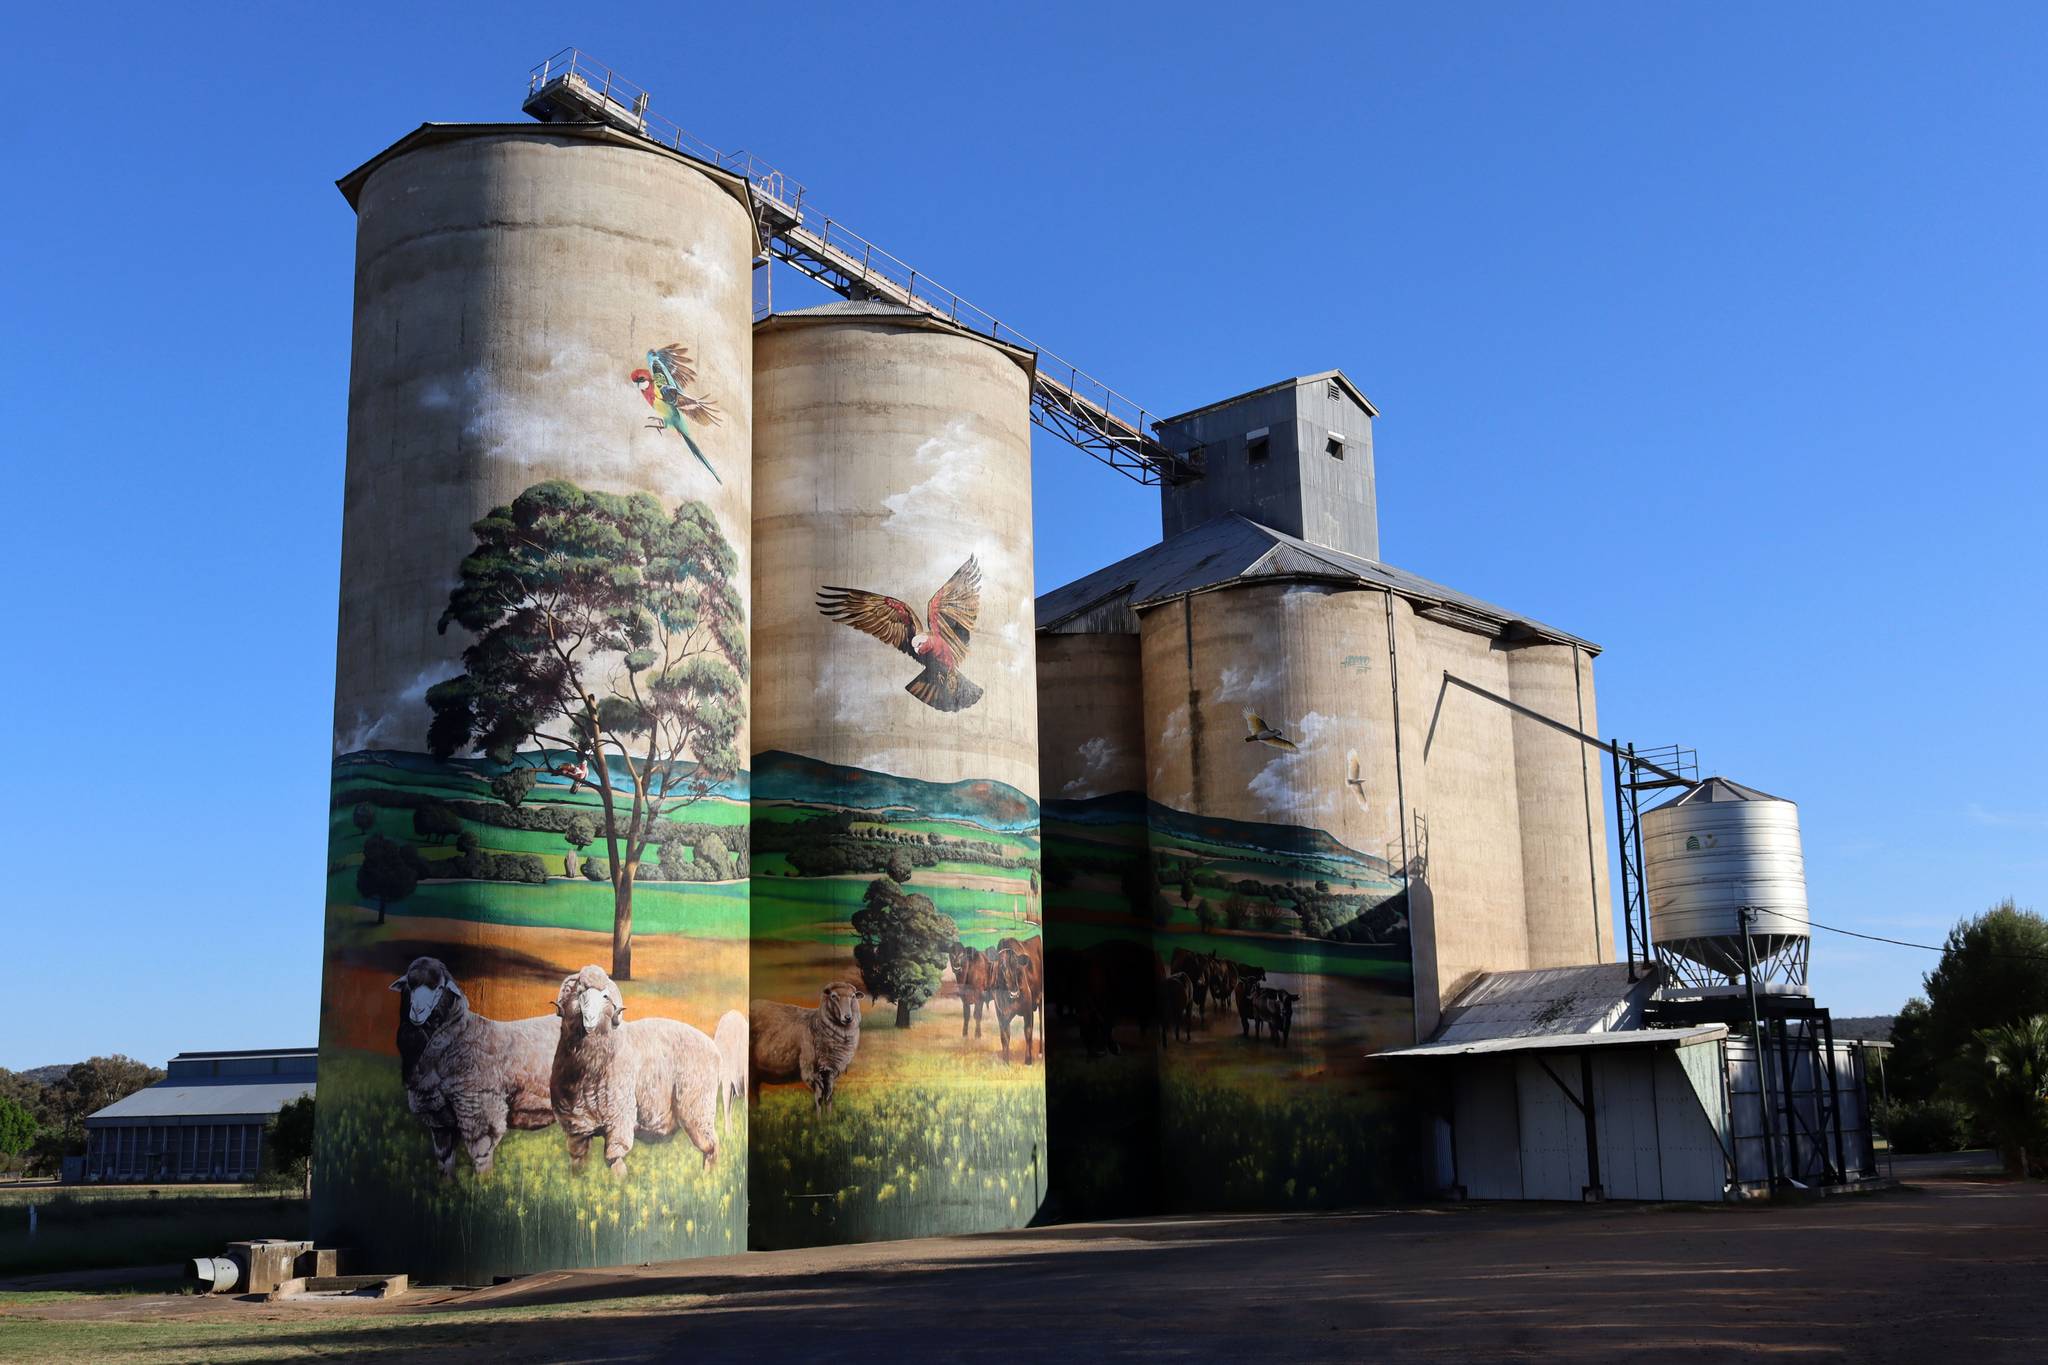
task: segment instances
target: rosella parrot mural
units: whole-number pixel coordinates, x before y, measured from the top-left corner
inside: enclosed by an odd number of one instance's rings
[[[679,342],[646,353],[647,367],[633,370],[630,377],[655,414],[648,419],[650,429],[673,429],[717,482],[723,482],[691,434],[690,422],[692,418],[710,427],[722,421],[712,398],[694,397],[685,391],[697,380],[697,370],[686,348]]]
[[[824,615],[870,635],[923,665],[923,671],[904,688],[920,701],[942,712],[957,712],[977,703],[984,690],[960,673],[979,614],[981,577],[976,558],[971,555],[930,599],[922,629],[910,606],[899,599],[869,591],[828,586],[818,589],[817,606]]]

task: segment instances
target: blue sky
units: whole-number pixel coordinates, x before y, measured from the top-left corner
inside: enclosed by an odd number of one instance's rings
[[[827,211],[1148,405],[1169,413],[1290,374],[1342,366],[1374,399],[1385,558],[1598,640],[1601,729],[1640,742],[1696,745],[1707,767],[1801,802],[1816,920],[1923,941],[2006,894],[2048,909],[2048,737],[2044,700],[2041,376],[2048,371],[2041,128],[2048,125],[2048,11],[2023,6],[1181,5],[677,6],[568,19],[560,6],[105,7],[40,6],[11,16],[20,87],[0,188],[7,363],[0,373],[11,514],[0,561],[14,594],[5,645],[14,775],[0,796],[11,840],[4,920],[14,980],[40,983],[0,1035],[0,1066],[314,1038],[354,221],[330,182],[423,120],[516,120],[527,67],[574,42],[653,90],[657,109],[717,146],[750,148],[806,182]],[[1156,499],[1065,447],[1041,439],[1037,466],[1038,584],[1053,586],[1156,537]],[[1818,935],[1815,985],[1839,1013],[1890,1010],[1913,992],[1932,955]]]

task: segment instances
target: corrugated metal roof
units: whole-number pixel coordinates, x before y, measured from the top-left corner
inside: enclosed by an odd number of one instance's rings
[[[1520,635],[1582,646],[1597,654],[1597,645],[1392,566],[1310,543],[1229,512],[1037,598],[1037,629],[1054,630],[1121,595],[1137,609],[1194,592],[1247,582],[1310,580],[1386,589],[1408,600],[1425,616],[1491,632],[1497,636]]]
[[[1312,374],[1287,378],[1229,397],[1212,401],[1190,410],[1157,420],[1154,427],[1165,427],[1237,402],[1288,388],[1328,381],[1336,381],[1370,416],[1378,417],[1378,410],[1353,381],[1338,368]]]
[[[1641,1017],[1643,1006],[1659,984],[1656,972],[1643,972],[1633,983],[1625,962],[1488,973],[1462,992],[1446,1010],[1429,1043],[1468,1043],[1519,1037],[1592,1034],[1632,1028]]]
[[[224,1078],[217,1081],[181,1083],[163,1082],[142,1089],[88,1116],[87,1123],[97,1121],[256,1114],[272,1114],[292,1100],[315,1091],[315,1084],[308,1080],[285,1080]]]
[[[1716,776],[1707,778],[1677,797],[1654,808],[1659,810],[1674,806],[1708,803],[1739,802],[1762,802],[1781,801],[1785,799],[1750,788],[1721,777]]]
[[[1596,1049],[1639,1047],[1687,1047],[1717,1040],[1729,1034],[1725,1024],[1708,1024],[1679,1029],[1645,1029],[1595,1033],[1568,1033],[1483,1039],[1464,1042],[1432,1042],[1368,1054],[1380,1058],[1439,1058],[1541,1052],[1572,1052]]]

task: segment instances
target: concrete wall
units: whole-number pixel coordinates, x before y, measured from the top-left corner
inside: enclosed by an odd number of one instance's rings
[[[422,131],[346,184],[359,216],[341,575],[314,1228],[322,1241],[356,1247],[366,1261],[448,1278],[731,1251],[745,1238],[745,1129],[706,1086],[693,1089],[675,1141],[634,1145],[632,1133],[599,1128],[589,1154],[555,1118],[546,1079],[561,1028],[549,1008],[566,976],[587,968],[613,976],[630,1021],[676,1020],[706,1048],[723,1012],[746,1009],[745,760],[751,405],[748,275],[755,238],[742,187],[659,150],[600,133],[491,125]],[[519,1086],[446,1072],[431,1101],[408,1103],[398,1043],[409,1007],[436,1031],[456,1012],[523,1026]],[[688,349],[687,395],[716,404],[693,424],[698,460],[679,431],[659,426],[632,375],[672,342]],[[553,617],[562,688],[514,706],[507,675],[492,668],[540,617]],[[632,732],[628,713],[654,716],[677,788],[645,802],[610,737]],[[592,623],[612,606],[665,611],[637,641],[653,663],[633,662]],[[672,666],[706,670],[682,686],[693,712],[632,700],[635,685]],[[516,767],[535,780],[516,808],[488,783]],[[689,777],[722,754],[743,770],[700,786]],[[405,983],[414,957],[437,959],[462,994],[435,972]],[[598,1226],[586,1214],[599,1198],[621,1215]],[[570,567],[594,538],[607,546],[592,565]],[[609,577],[622,561],[640,571],[629,586]]]
[[[1414,1038],[1406,880],[1402,870],[1385,606],[1379,593],[1276,583],[1233,587],[1148,607],[1141,615],[1156,946],[1166,971],[1199,976],[1209,963],[1264,972],[1263,987],[1293,997],[1291,1030],[1284,1039],[1232,997],[1196,1005],[1192,1030],[1163,1026],[1162,1172],[1168,1208],[1251,1208],[1354,1203],[1405,1188],[1411,1176],[1394,1087],[1363,1058]]]
[[[826,1085],[799,1066],[756,1072],[752,1245],[768,1248],[1021,1227],[1045,1194],[1045,1091],[1038,1055],[1043,976],[1039,905],[1039,789],[1027,357],[921,318],[873,306],[841,306],[767,319],[756,328],[756,642],[752,968],[756,1022],[861,990],[859,1049]],[[950,667],[922,648],[947,628],[963,648]],[[989,971],[1022,962],[1019,990],[997,997]],[[943,589],[951,628],[933,623]]]
[[[1608,961],[1614,956],[1605,857],[1602,754],[1579,741],[1525,717],[1512,717],[1530,968]],[[1574,645],[1542,644],[1517,647],[1507,655],[1512,700],[1582,732],[1594,733],[1591,663]]]
[[[754,747],[941,782],[993,779],[1037,796],[1033,554],[1027,371],[1014,355],[967,336],[874,316],[812,317],[800,313],[770,318],[756,332],[760,424],[756,436],[757,654]],[[921,668],[879,641],[821,614],[816,595],[827,584],[887,594],[907,603],[922,625],[931,596],[972,556],[981,569],[980,610],[962,673],[983,690],[980,699],[956,712],[938,712],[904,690]]]
[[[1397,646],[1401,655],[1408,808],[1426,830],[1431,923],[1429,962],[1418,961],[1417,1029],[1431,1031],[1441,1008],[1481,972],[1529,966],[1513,713],[1443,682],[1445,670],[1506,696],[1509,688],[1508,655],[1485,636],[1417,616],[1408,602],[1395,600]]]
[[[1158,1209],[1159,1061],[1153,1022],[1159,973],[1152,941],[1151,866],[1145,805],[1145,739],[1139,641],[1135,633],[1042,634],[1038,648],[1041,776],[1044,785],[1045,933],[1049,998],[1046,1070],[1051,1211],[1063,1219],[1140,1216]]]

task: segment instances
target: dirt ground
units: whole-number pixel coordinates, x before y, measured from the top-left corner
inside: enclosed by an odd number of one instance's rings
[[[1966,1361],[1973,1365],[2048,1359],[2048,1184],[1997,1180],[1975,1162],[1945,1159],[1918,1170],[1900,1159],[1906,1189],[1780,1206],[1439,1206],[1327,1216],[1158,1219],[530,1277],[483,1291],[416,1290],[398,1301],[266,1305],[175,1297],[0,1296],[0,1359],[207,1360],[386,1357],[493,1360],[916,1359],[994,1349],[1004,1358],[1446,1361],[1523,1360],[1619,1361],[1677,1352],[1689,1360],[1756,1358],[1873,1362]]]

